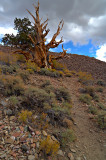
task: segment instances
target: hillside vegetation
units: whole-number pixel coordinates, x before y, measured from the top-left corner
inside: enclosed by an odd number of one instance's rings
[[[39,160],[43,159],[46,160],[75,160],[105,160],[105,139],[106,117],[106,81],[105,83],[106,71],[105,73],[106,63],[96,60],[96,59],[83,56],[73,55],[66,55],[65,59],[62,62],[54,61],[54,69],[39,68],[36,64],[30,61],[26,62],[25,58],[21,55],[13,55],[10,48],[2,47],[0,49],[0,159],[34,160],[34,159]]]

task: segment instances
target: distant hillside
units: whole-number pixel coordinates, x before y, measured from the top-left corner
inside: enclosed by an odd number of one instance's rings
[[[68,67],[69,70],[74,70],[78,72],[79,71],[87,72],[91,73],[94,78],[98,79],[102,79],[106,81],[106,62],[101,61],[91,57],[81,55],[73,54],[68,54],[62,59],[58,61],[64,64]],[[7,52],[11,52],[11,51],[10,47],[5,47],[1,45],[0,46],[0,51]],[[59,54],[57,53],[49,52],[51,53],[49,54]]]
[[[88,72],[92,74],[94,78],[98,79],[102,79],[106,81],[106,63],[102,61],[98,60],[97,59],[86,56],[79,55],[73,54],[67,54],[65,58],[59,61],[65,64],[68,68],[69,70],[73,70],[78,71]]]

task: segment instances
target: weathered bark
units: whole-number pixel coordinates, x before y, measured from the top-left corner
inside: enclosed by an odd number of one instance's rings
[[[58,59],[63,58],[66,54],[66,50],[63,49],[63,51],[59,56],[50,55],[48,60],[48,52],[50,48],[54,48],[58,46],[59,44],[63,42],[63,40],[61,37],[60,41],[57,42],[56,39],[63,27],[64,23],[64,22],[65,21],[61,20],[58,26],[57,32],[54,34],[51,40],[48,44],[45,44],[46,38],[45,38],[48,34],[50,30],[51,29],[47,29],[48,21],[48,17],[42,24],[40,19],[39,16],[39,0],[37,6],[33,5],[35,9],[36,16],[35,16],[28,10],[27,10],[28,12],[32,17],[34,21],[34,26],[36,33],[36,37],[33,38],[31,35],[28,35],[34,46],[33,53],[34,53],[32,57],[29,52],[18,50],[20,51],[15,51],[15,53],[19,53],[18,52],[22,54],[26,57],[26,60],[32,59],[30,60],[38,64],[38,66],[43,67],[47,67],[45,68],[52,67],[53,67],[53,62],[51,62],[55,59]],[[62,47],[63,48],[63,44]]]

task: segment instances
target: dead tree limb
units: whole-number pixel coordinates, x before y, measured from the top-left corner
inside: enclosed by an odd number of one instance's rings
[[[51,55],[49,56],[49,60],[47,60],[48,58],[47,59],[48,53],[50,48],[54,48],[59,46],[59,43],[60,45],[63,41],[63,40],[62,36],[61,38],[57,43],[56,39],[63,27],[64,23],[64,22],[62,19],[59,24],[56,32],[53,36],[49,43],[47,44],[45,43],[46,39],[46,37],[48,34],[50,30],[49,27],[47,30],[48,22],[48,18],[43,22],[41,24],[41,19],[39,17],[39,9],[40,3],[39,5],[39,0],[38,1],[37,5],[33,5],[35,10],[35,16],[28,10],[27,10],[29,14],[30,14],[34,21],[35,22],[33,22],[36,33],[36,35],[35,37],[30,34],[29,36],[28,34],[28,36],[33,44],[34,47],[33,52],[33,57],[31,56],[29,52],[18,50],[13,53],[20,53],[24,55],[26,59],[27,60],[31,59],[34,62],[38,64],[38,66],[43,67],[48,67],[48,63],[52,65],[52,61],[55,60],[62,58],[66,55],[66,49],[65,51],[62,44],[63,53],[62,51],[61,55],[56,55],[58,56]]]

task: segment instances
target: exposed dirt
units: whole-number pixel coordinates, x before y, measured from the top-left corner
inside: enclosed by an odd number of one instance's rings
[[[68,88],[69,91],[71,95],[73,103],[72,114],[75,124],[73,127],[75,135],[76,135],[77,139],[76,141],[72,143],[70,147],[75,149],[76,153],[73,153],[75,160],[79,157],[82,159],[80,160],[105,160],[105,149],[106,145],[105,138],[105,131],[99,129],[96,123],[92,118],[92,115],[88,113],[87,108],[88,110],[88,106],[87,105],[82,103],[79,101],[79,97],[80,93],[78,92],[79,88],[81,88],[83,87],[81,83],[78,82],[78,78],[77,77],[65,78],[61,79],[63,78],[58,79],[42,76],[34,76],[30,82],[35,85],[42,83],[45,80],[50,80],[53,86],[57,87],[62,86]],[[105,92],[101,95],[104,95],[106,92],[106,90],[103,91]]]
[[[65,85],[69,87],[68,88],[72,97],[73,103],[72,113],[74,120],[76,124],[75,126],[74,124],[74,129],[75,133],[77,136],[77,140],[74,144],[73,142],[73,147],[76,149],[77,153],[75,153],[75,156],[79,156],[83,158],[83,159],[92,160],[105,160],[105,132],[99,129],[96,125],[90,118],[90,116],[87,111],[87,105],[85,104],[80,103],[78,99],[78,90],[80,86],[81,88],[81,84],[77,82],[77,79],[68,79],[64,81]]]
[[[58,78],[53,78],[36,74],[37,75],[32,75],[28,84],[32,85],[37,86],[41,85],[44,80],[48,80],[49,79],[51,83],[55,88],[58,87],[62,86],[68,88],[69,91],[72,98],[73,104],[72,112],[72,116],[74,120],[75,125],[73,125],[74,132],[77,138],[78,139],[74,142],[69,145],[71,145],[70,147],[74,149],[76,153],[73,153],[75,160],[104,160],[106,159],[105,154],[105,149],[106,145],[105,138],[105,131],[99,128],[94,120],[93,118],[92,120],[92,115],[88,113],[87,109],[89,109],[87,105],[82,103],[79,101],[79,97],[80,93],[78,92],[79,88],[83,87],[79,81],[78,83],[78,77],[69,77],[71,78],[65,77],[61,78],[57,79]],[[91,73],[94,77],[96,79],[101,79],[106,80],[106,63],[89,57],[84,56],[74,55],[70,54],[72,55],[67,55],[65,59],[60,61],[66,64],[69,70],[82,71]],[[100,98],[103,103],[105,103],[106,88],[103,88],[103,93],[99,93]],[[6,53],[6,48],[4,50]],[[8,52],[9,47],[7,51]],[[80,159],[77,158],[80,157]]]
[[[74,70],[78,72],[79,71],[91,73],[94,78],[97,79],[104,79],[102,80],[106,81],[106,62],[101,61],[96,59],[95,58],[81,55],[73,54],[68,54],[62,59],[58,61],[66,65],[69,70]],[[15,49],[8,47],[0,46],[0,51],[8,53],[13,51]],[[57,54],[59,53],[50,52],[50,54]]]

